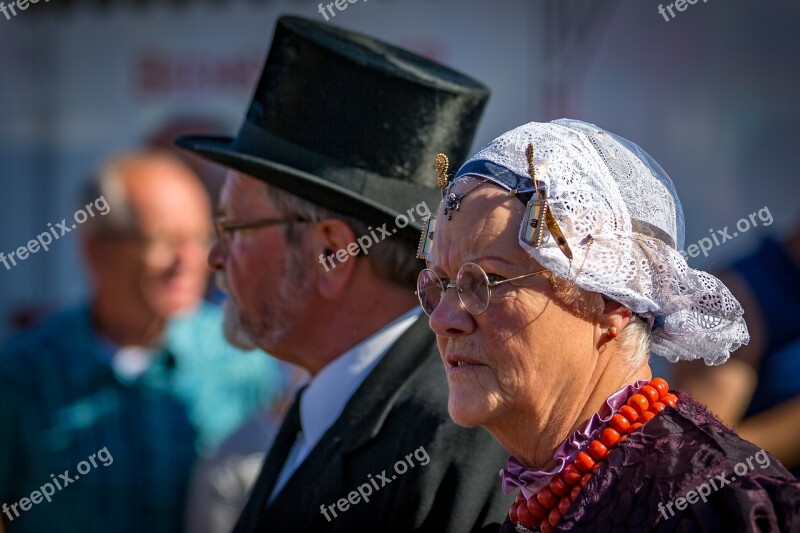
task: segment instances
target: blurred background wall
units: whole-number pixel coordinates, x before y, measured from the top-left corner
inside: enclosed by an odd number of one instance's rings
[[[713,0],[692,5],[668,21],[659,13],[657,0],[357,0],[329,22],[367,33],[433,57],[484,81],[494,91],[476,141],[476,147],[518,124],[569,116],[591,121],[640,144],[668,171],[677,186],[685,212],[687,245],[728,226],[731,236],[738,221],[767,206],[772,223],[756,217],[748,230],[689,261],[693,267],[718,268],[768,234],[781,235],[798,224],[798,164],[800,160],[798,41],[795,34],[800,18],[800,4],[789,0]],[[0,16],[0,250],[9,253],[76,211],[80,187],[93,167],[108,155],[143,143],[158,144],[185,130],[233,134],[241,121],[278,16],[290,13],[323,20],[315,0],[104,1],[35,3],[11,18]],[[74,231],[8,270],[0,263],[0,341],[35,317],[84,297],[87,289],[77,254],[77,239]],[[213,192],[222,173],[216,170],[205,173]]]

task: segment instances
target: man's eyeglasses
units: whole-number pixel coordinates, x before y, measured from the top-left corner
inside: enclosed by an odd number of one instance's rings
[[[455,288],[462,306],[472,315],[480,315],[487,310],[491,296],[491,288],[509,282],[548,272],[547,268],[519,276],[500,280],[491,280],[484,270],[477,263],[467,262],[458,271],[456,280],[443,281],[433,270],[427,268],[421,271],[418,277],[416,293],[423,311],[430,316],[440,303],[446,290],[450,288]],[[552,274],[551,275],[551,283],[553,283]]]
[[[266,218],[249,221],[233,221],[225,220],[220,217],[215,217],[214,224],[217,240],[222,244],[227,244],[226,237],[234,232],[239,230],[266,227],[280,224],[310,222],[311,220],[297,216],[298,217],[274,218]]]

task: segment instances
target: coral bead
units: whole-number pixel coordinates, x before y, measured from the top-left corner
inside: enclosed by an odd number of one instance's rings
[[[556,505],[557,501],[556,496],[552,493],[548,487],[544,487],[537,495],[538,501],[544,509],[551,509]]]
[[[549,523],[553,526],[557,525],[560,520],[561,520],[561,515],[557,508],[553,508],[550,512],[548,518]]]
[[[666,406],[665,405],[665,404],[659,401],[652,404],[649,410],[655,413],[661,412]]]
[[[523,501],[525,501],[525,497],[521,490],[517,495],[515,501],[517,504]]]
[[[639,414],[634,408],[629,405],[625,405],[620,408],[619,413],[627,419],[631,423],[635,422],[638,418]]]
[[[531,499],[527,501],[527,507],[529,511],[533,516],[535,518],[541,519],[547,515],[547,510],[541,506],[536,497],[532,497]]]
[[[611,427],[606,427],[600,432],[599,439],[606,447],[610,448],[617,444],[620,437],[620,433],[615,429]]]
[[[593,459],[585,452],[581,450],[576,456],[574,463],[580,471],[586,473],[591,471],[595,463]]]
[[[630,421],[620,413],[616,413],[618,414],[613,415],[609,423],[611,427],[621,434],[623,434],[629,429],[630,425]]]
[[[654,388],[648,385],[644,385],[639,391],[639,393],[646,397],[649,403],[651,404],[657,401],[660,397],[660,393]]]
[[[666,394],[661,398],[661,402],[670,407],[676,407],[678,400],[677,396],[673,394]]]
[[[591,457],[596,460],[600,460],[604,458],[608,453],[608,449],[603,443],[598,440],[592,440],[588,447],[588,451]]]
[[[651,411],[647,411],[642,414],[640,421],[643,423],[645,423],[652,419],[655,415],[655,413]]]
[[[646,397],[640,394],[633,394],[628,400],[627,404],[632,407],[640,414],[648,410],[649,406],[649,402]]]
[[[575,501],[578,497],[580,493],[582,487],[580,485],[573,487],[573,488],[570,494],[571,501]]]
[[[541,532],[544,533],[552,533],[553,529],[553,526],[549,523],[550,522],[546,520],[542,522],[542,523],[539,527]]]
[[[585,487],[591,478],[591,473],[587,473],[582,476],[580,484],[581,487]]]
[[[663,396],[669,392],[669,385],[664,379],[660,378],[654,378],[647,384],[656,389],[659,393],[659,397]]]
[[[509,519],[512,524],[516,524],[518,519],[517,512],[517,505],[515,504],[516,505],[512,505],[509,511],[508,516]]]
[[[574,464],[568,464],[563,470],[561,474],[562,479],[566,482],[567,485],[572,486],[577,485],[580,481],[582,474],[577,468]]]
[[[553,478],[549,485],[550,490],[557,496],[560,497],[564,496],[569,490],[569,488],[560,476],[555,476],[557,477]]]
[[[530,512],[525,504],[521,504],[517,506],[517,517],[519,522],[528,527],[534,527],[534,518]]]
[[[639,428],[643,426],[643,424],[639,422],[633,424],[632,425],[629,431],[629,434],[634,432],[635,431]]]
[[[562,516],[565,515],[571,503],[571,499],[568,497],[564,497],[559,501],[557,509]]]

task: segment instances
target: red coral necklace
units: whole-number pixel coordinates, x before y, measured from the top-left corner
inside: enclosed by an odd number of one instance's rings
[[[669,385],[664,379],[654,378],[629,397],[627,402],[615,413],[598,434],[598,438],[591,441],[587,447],[576,454],[572,463],[567,464],[562,471],[553,478],[550,483],[528,499],[520,492],[508,513],[510,521],[517,526],[517,531],[540,531],[544,533],[550,532],[580,493],[602,461],[613,448],[646,423],[667,406],[675,407],[679,399],[669,392]]]

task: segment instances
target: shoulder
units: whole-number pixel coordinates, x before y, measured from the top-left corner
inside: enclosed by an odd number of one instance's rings
[[[602,523],[610,528],[621,527],[657,528],[664,531],[679,530],[691,523],[693,530],[704,531],[739,529],[762,513],[759,518],[765,522],[790,523],[800,512],[792,502],[800,501],[800,485],[776,459],[753,444],[742,439],[687,394],[678,391],[679,402],[676,408],[667,408],[613,450],[583,490],[593,496],[577,506],[576,515],[569,517],[575,527],[588,527]]]
[[[84,351],[88,351],[88,321],[85,307],[76,307],[50,316],[42,323],[12,337],[6,342],[0,351],[0,379],[4,382],[35,377],[36,369],[56,365],[69,354],[69,346],[82,345]]]
[[[664,442],[668,449],[678,452],[684,450],[701,459],[692,462],[687,472],[706,469],[710,466],[729,468],[731,472],[740,463],[748,464],[749,472],[786,479],[795,479],[775,458],[754,444],[743,439],[714,415],[704,406],[696,401],[687,393],[678,390],[679,402],[675,409],[666,409],[661,417],[654,418],[652,427],[649,423],[643,427],[642,433],[646,436],[666,435],[665,430],[673,434]],[[758,457],[762,461],[753,466],[753,462]],[[742,473],[737,477],[748,477],[750,473]]]
[[[662,427],[673,423],[678,437],[666,441],[667,450],[684,459],[680,464],[676,462],[655,477],[656,486],[663,492],[662,530],[678,529],[687,523],[697,524],[708,530],[719,528],[756,529],[765,531],[796,530],[800,527],[800,483],[770,454],[749,441],[744,440],[686,393],[678,393],[680,401],[676,408],[665,412],[661,422]],[[658,433],[661,428],[655,425],[650,432]]]

